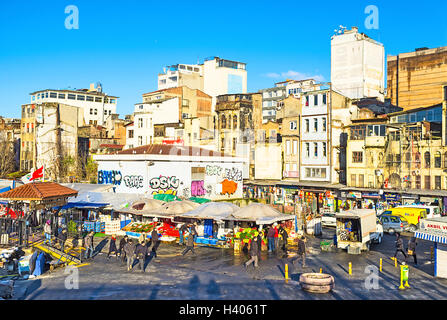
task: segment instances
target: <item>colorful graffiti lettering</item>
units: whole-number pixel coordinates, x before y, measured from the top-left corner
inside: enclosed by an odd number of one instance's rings
[[[191,196],[191,193],[189,188],[188,187],[184,187],[182,193],[183,193],[183,197],[188,198]]]
[[[98,173],[98,184],[108,184],[119,185],[121,184],[122,176],[121,171],[114,171],[116,170],[109,171],[103,170],[99,170]]]
[[[175,195],[180,184],[180,180],[174,176],[171,177],[161,176],[160,177],[152,178],[149,183],[150,183],[150,187],[157,193],[161,190],[165,192],[162,193],[166,193],[166,191],[171,190],[176,192],[174,193],[170,193]]]
[[[224,178],[229,179],[227,180],[238,181],[242,181],[242,171],[237,169],[238,168],[232,168],[230,169],[225,169],[225,174]]]
[[[192,181],[191,186],[191,195],[194,196],[201,196],[205,195],[204,182],[203,180],[198,180],[200,181]]]
[[[211,176],[215,175],[216,176],[220,176],[222,171],[222,168],[218,166],[212,165],[207,165],[206,168],[206,175]]]
[[[153,190],[152,195],[160,194],[175,195],[176,197],[177,193],[177,190],[157,190],[159,191],[154,191]]]
[[[138,189],[143,188],[143,176],[132,175],[130,176],[126,176],[125,175],[124,180],[126,187],[130,188],[134,188]]]
[[[226,179],[221,182],[222,186],[222,190],[221,194],[224,195],[226,194],[231,195],[235,193],[237,189],[237,183],[233,181],[228,181],[230,180]]]
[[[212,185],[208,185],[205,187],[205,191],[207,195],[211,195],[213,191],[213,187]]]

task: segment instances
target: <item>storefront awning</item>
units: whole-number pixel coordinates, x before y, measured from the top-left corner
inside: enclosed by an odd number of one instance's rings
[[[415,233],[415,237],[419,239],[431,241],[439,243],[447,244],[447,236],[434,234],[435,233],[420,231],[416,231]]]

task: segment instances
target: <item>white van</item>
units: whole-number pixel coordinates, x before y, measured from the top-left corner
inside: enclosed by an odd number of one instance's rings
[[[427,213],[427,218],[436,218],[441,217],[440,209],[438,206],[434,206],[420,205],[412,204],[414,205],[405,205],[399,206],[397,207],[410,208],[415,208],[426,209]]]

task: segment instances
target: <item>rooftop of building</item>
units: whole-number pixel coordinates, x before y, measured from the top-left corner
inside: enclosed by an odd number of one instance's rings
[[[396,60],[398,56],[400,58],[398,59],[405,58],[414,57],[424,55],[434,54],[438,53],[445,52],[447,51],[447,46],[443,46],[443,47],[432,48],[424,47],[420,48],[416,48],[414,51],[408,52],[400,53],[396,55],[389,55],[387,56],[387,60]]]
[[[186,146],[171,145],[155,144],[146,145],[124,150],[115,153],[119,155],[134,154],[141,155],[145,154],[156,155],[184,156],[196,156],[219,157],[229,157],[233,158],[233,156],[218,152],[198,147]]]
[[[30,95],[34,95],[43,92],[51,91],[54,92],[65,92],[70,93],[83,94],[99,96],[103,97],[116,98],[118,99],[119,97],[106,94],[106,93],[95,91],[90,91],[90,89],[42,89],[44,90],[40,90],[30,93]]]
[[[407,110],[400,111],[387,114],[389,118],[390,117],[405,114],[412,113],[425,110],[442,107],[442,103],[434,105],[425,107],[423,107],[415,108]]]
[[[9,191],[0,194],[0,199],[17,200],[40,200],[57,198],[64,197],[70,197],[75,196],[79,193],[77,191],[54,182],[33,182],[18,187]]]

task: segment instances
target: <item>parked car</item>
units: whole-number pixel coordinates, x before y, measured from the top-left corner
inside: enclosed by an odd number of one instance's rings
[[[427,216],[427,211],[424,209],[419,208],[415,207],[407,208],[409,207],[395,207],[397,208],[392,208],[384,212],[383,214],[398,216],[402,218],[402,221],[406,221],[409,225],[409,231],[413,232],[417,230],[419,223],[420,219],[425,219]]]
[[[323,213],[322,216],[321,222],[322,226],[328,227],[336,227],[336,220],[335,213]]]
[[[399,216],[386,214],[382,214],[378,219],[383,228],[383,231],[389,233],[389,234],[393,234],[396,232],[401,232],[406,231],[408,230],[410,226],[407,221],[406,221],[402,218]]]

